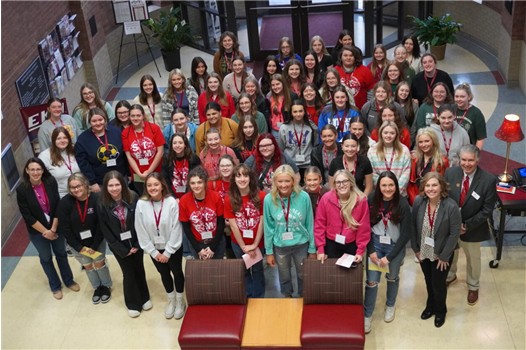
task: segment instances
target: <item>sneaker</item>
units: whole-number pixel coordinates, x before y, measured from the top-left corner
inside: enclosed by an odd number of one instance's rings
[[[165,308],[165,318],[167,319],[171,319],[174,315],[176,306],[175,299],[169,299],[167,304]]]
[[[386,306],[385,310],[384,321],[387,323],[389,323],[393,321],[395,317],[395,306]]]
[[[139,316],[140,316],[140,311],[134,310],[128,310],[128,314],[130,316],[128,317],[135,318]]]
[[[61,300],[63,298],[63,294],[60,288],[59,290],[53,291],[53,297],[58,300]]]
[[[102,292],[101,293],[101,301],[102,303],[106,303],[110,301],[111,299],[111,289],[105,286],[101,286],[100,288]]]
[[[184,259],[189,260],[194,260],[195,259],[193,255],[188,255],[184,257],[186,258]]]
[[[365,334],[367,334],[371,332],[372,320],[372,316],[370,317],[365,317],[364,320],[364,328]]]
[[[176,319],[180,319],[184,316],[186,308],[186,304],[183,298],[182,297],[180,298],[176,298],[175,305],[174,318]]]
[[[79,292],[80,291],[80,287],[78,283],[74,282],[70,285],[66,287],[75,292]]]
[[[92,299],[92,303],[95,304],[99,304],[101,301],[102,291],[100,286],[97,288],[96,288],[93,294]]]
[[[143,304],[142,307],[143,310],[147,311],[153,308],[153,304],[152,304],[151,300],[149,300]]]

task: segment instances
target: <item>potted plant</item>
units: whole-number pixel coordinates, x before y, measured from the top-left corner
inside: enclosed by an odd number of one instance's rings
[[[159,45],[160,47],[166,71],[171,71],[172,69],[181,67],[180,50],[182,45],[189,42],[194,38],[191,32],[191,27],[181,16],[181,7],[172,7],[169,12],[160,10],[158,18],[150,18],[142,23],[152,31],[152,36]]]
[[[418,39],[425,46],[426,50],[430,47],[431,52],[440,60],[444,58],[445,54],[446,44],[453,44],[457,41],[456,34],[460,31],[462,24],[453,20],[450,14],[445,14],[439,17],[435,16],[430,16],[425,19],[420,19],[413,16],[409,16],[413,22],[415,31],[414,34]]]

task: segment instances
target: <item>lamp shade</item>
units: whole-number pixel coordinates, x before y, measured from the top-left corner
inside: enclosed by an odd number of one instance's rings
[[[509,142],[518,142],[524,140],[524,135],[521,129],[520,120],[520,116],[513,114],[509,114],[504,117],[503,122],[499,129],[495,133],[495,137],[502,141]]]

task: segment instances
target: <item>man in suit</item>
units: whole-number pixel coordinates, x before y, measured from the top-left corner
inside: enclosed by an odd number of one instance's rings
[[[478,292],[480,283],[481,261],[480,242],[490,239],[490,230],[487,220],[492,214],[496,200],[496,177],[483,170],[478,166],[480,158],[480,150],[474,145],[469,144],[462,147],[459,152],[460,165],[447,169],[445,173],[445,177],[450,186],[449,196],[457,202],[460,208],[462,220],[459,245],[465,253],[467,262],[466,271],[466,279],[468,287],[467,303],[474,306],[478,300]],[[459,253],[456,249],[452,265],[446,281],[448,286],[457,280],[456,272]]]

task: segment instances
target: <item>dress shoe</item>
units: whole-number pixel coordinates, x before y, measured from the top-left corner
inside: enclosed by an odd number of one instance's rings
[[[456,282],[457,282],[457,277],[455,274],[454,278],[448,281],[446,279],[446,287],[448,287]]]
[[[435,317],[434,323],[435,327],[440,328],[445,322],[445,315],[441,316],[437,315]]]
[[[422,312],[421,317],[421,319],[426,320],[430,318],[434,315],[434,312],[428,309],[426,309]]]
[[[61,290],[59,289],[60,290],[53,291],[53,297],[58,300],[61,300],[63,298],[63,294]]]
[[[80,287],[78,283],[74,282],[70,285],[66,287],[75,292],[79,292],[80,291]]]
[[[467,301],[469,305],[474,305],[477,303],[478,299],[478,290],[469,290],[468,292]]]

